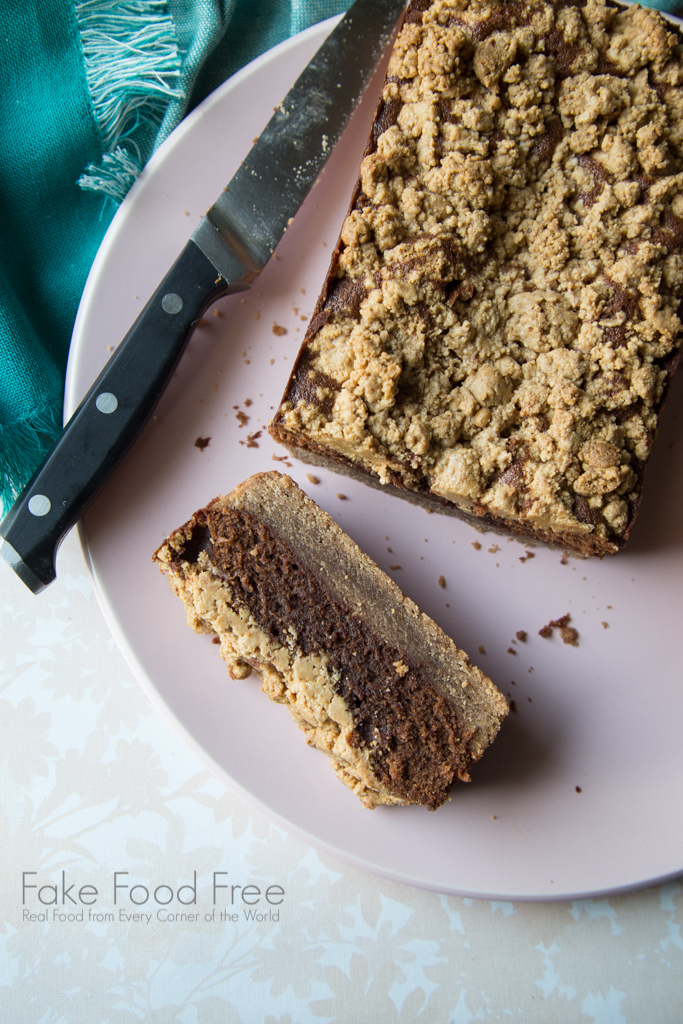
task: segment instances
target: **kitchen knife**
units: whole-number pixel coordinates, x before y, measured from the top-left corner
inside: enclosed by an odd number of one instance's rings
[[[344,130],[386,48],[406,0],[356,0],[286,95],[240,168],[198,226],[177,259],[65,427],[49,455],[0,525],[0,553],[31,591],[37,594],[55,578],[55,561],[58,545],[111,475],[146,424],[176,366],[203,311],[219,297],[248,289],[267,263]]]

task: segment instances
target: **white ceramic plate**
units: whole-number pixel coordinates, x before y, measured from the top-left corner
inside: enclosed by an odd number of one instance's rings
[[[321,470],[317,484],[267,436],[266,427],[281,396],[341,224],[374,109],[374,98],[363,105],[276,255],[251,293],[223,300],[195,336],[149,427],[85,518],[82,535],[98,596],[111,628],[138,678],[169,722],[212,770],[247,799],[304,840],[362,868],[405,882],[449,893],[506,899],[554,899],[617,891],[664,879],[683,871],[683,816],[681,812],[683,688],[678,639],[683,588],[682,481],[681,381],[676,382],[652,462],[642,512],[627,552],[604,562],[564,560],[558,552],[526,548]],[[258,470],[285,469],[465,649],[516,703],[496,742],[473,772],[473,783],[456,787],[451,802],[435,813],[413,808],[368,810],[336,780],[323,755],[309,748],[283,708],[267,701],[254,679],[231,681],[212,641],[186,628],[182,607],[150,559],[161,540],[206,502]],[[80,309],[69,366],[66,414],[70,414],[207,208],[234,171],[274,107],[332,25],[325,22],[271,51],[226,84],[179,128],[155,157],[119,211],[97,258]],[[578,648],[538,634],[542,626],[568,612],[580,635]],[[211,438],[204,450],[194,444],[198,438]]]

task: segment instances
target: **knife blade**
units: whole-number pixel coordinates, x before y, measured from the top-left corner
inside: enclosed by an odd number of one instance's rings
[[[33,593],[37,594],[56,578],[55,561],[60,542],[94,499],[136,440],[153,411],[203,313],[217,298],[249,289],[265,267],[342,134],[381,59],[407,0],[355,0],[288,92],[232,179],[211,207],[64,428],[53,449],[0,524],[0,554]]]

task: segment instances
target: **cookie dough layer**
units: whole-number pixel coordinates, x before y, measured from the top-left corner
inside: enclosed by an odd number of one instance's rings
[[[392,55],[371,139],[328,277],[270,433],[297,455],[385,487],[436,509],[462,514],[487,525],[587,555],[614,553],[625,544],[637,513],[645,470],[666,391],[679,357],[683,287],[683,69],[680,36],[656,11],[597,0],[432,0],[411,2]]]
[[[255,475],[227,496],[216,499],[170,536],[153,556],[185,605],[189,624],[197,631],[213,633],[220,639],[221,652],[233,677],[242,679],[254,668],[262,678],[262,688],[271,699],[286,704],[310,745],[327,752],[338,775],[369,808],[379,804],[422,804],[433,810],[446,800],[454,780],[469,780],[468,769],[494,738],[507,711],[507,702],[484,674],[399,589],[290,478],[274,472]]]

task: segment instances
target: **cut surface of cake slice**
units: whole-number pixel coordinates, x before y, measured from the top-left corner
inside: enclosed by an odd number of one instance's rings
[[[380,804],[420,804],[434,810],[446,800],[453,782],[469,779],[469,769],[496,735],[509,705],[491,681],[466,656],[289,477],[275,472],[257,474],[200,510],[156,551],[154,558],[185,606],[188,623],[197,631],[215,634],[232,677],[245,678],[253,668],[261,676],[263,690],[272,700],[285,704],[311,745],[325,752],[341,780],[370,808]]]
[[[614,553],[625,545],[640,505],[643,477],[670,379],[678,362],[683,291],[683,67],[681,34],[656,11],[602,0],[412,0],[398,35],[365,157],[327,279],[270,434],[301,458],[345,472],[432,508],[473,519],[476,524],[586,555]]]

